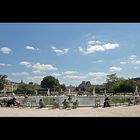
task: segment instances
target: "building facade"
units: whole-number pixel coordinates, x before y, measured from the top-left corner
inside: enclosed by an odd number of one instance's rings
[[[6,83],[8,84],[4,84],[4,92],[6,93],[13,92],[17,90],[17,84],[15,83]]]

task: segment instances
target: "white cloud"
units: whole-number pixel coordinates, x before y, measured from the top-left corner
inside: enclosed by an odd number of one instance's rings
[[[96,85],[99,84],[96,80],[92,80],[92,82],[90,79],[90,81],[92,85]]]
[[[137,61],[132,61],[133,64],[140,64],[140,60],[135,60]]]
[[[76,71],[64,71],[66,72],[62,72],[62,74],[73,74],[78,72]]]
[[[36,74],[40,74],[43,73],[39,70],[35,70],[33,71],[32,72],[32,73]]]
[[[93,34],[89,33],[87,33],[82,36],[84,37],[89,37]]]
[[[9,64],[0,63],[0,67],[8,66],[12,66],[13,65]]]
[[[20,72],[18,73],[12,73],[13,76],[26,76],[30,74],[26,72]]]
[[[121,71],[123,69],[120,67],[110,67],[110,71]]]
[[[106,82],[106,77],[97,77],[93,79],[89,79],[89,81],[93,84],[104,84],[102,83]]]
[[[104,44],[103,47],[105,50],[114,49],[120,46],[118,45],[120,44],[114,43],[115,44],[111,43],[106,43],[108,44]]]
[[[21,61],[20,64],[26,66],[28,68],[32,66],[31,62],[23,61]]]
[[[98,76],[94,79],[99,80],[104,79],[105,76],[99,77],[101,76]]]
[[[58,69],[49,64],[45,64],[35,63],[37,64],[33,64],[32,67],[34,70],[44,71],[45,70],[51,71],[52,70],[56,70]]]
[[[136,55],[132,55],[128,58],[131,60],[134,60],[137,56]]]
[[[127,64],[127,62],[123,61],[119,63],[123,65]]]
[[[84,54],[89,54],[97,52],[104,51],[117,48],[118,46],[119,48],[119,44],[115,43],[100,44],[101,42],[97,40],[98,41],[91,40],[93,41],[89,41],[87,46],[88,47],[84,49],[81,47],[79,47],[79,51]]]
[[[96,60],[98,61],[93,61],[93,63],[102,63],[104,61],[102,60]]]
[[[10,48],[6,47],[2,47],[1,49],[0,47],[0,51],[5,54],[10,54],[12,50]]]
[[[23,65],[28,68],[32,68],[33,69],[32,73],[36,74],[34,73],[41,73],[41,72],[46,70],[49,71],[56,70],[58,69],[53,66],[49,64],[42,64],[38,62],[37,63],[33,63],[25,61],[21,61],[20,64]]]
[[[36,49],[32,46],[27,46],[25,48],[30,50],[34,50]]]
[[[38,52],[39,48],[36,48],[33,46],[26,46],[25,48],[29,50],[37,50]]]
[[[51,47],[53,51],[54,53],[55,51],[56,55],[62,55],[68,53],[69,49],[70,48],[60,49],[59,49],[54,46]]]
[[[135,65],[134,69],[138,69],[140,67],[136,66]]]
[[[97,60],[98,64],[99,63],[103,62],[103,60]]]
[[[44,76],[33,76],[31,77],[27,77],[27,79],[35,82],[40,83],[42,81],[43,77]]]
[[[55,77],[58,77],[62,75],[59,73],[52,73],[51,75]]]
[[[66,75],[68,76],[64,76],[64,78],[69,79],[85,79],[86,77],[87,76],[83,76],[71,75]]]
[[[88,41],[89,46],[90,45],[99,44],[102,42],[98,40],[90,40],[92,41]]]
[[[104,77],[108,75],[108,73],[101,72],[97,72],[93,73],[94,72],[90,72],[86,75],[96,77]]]

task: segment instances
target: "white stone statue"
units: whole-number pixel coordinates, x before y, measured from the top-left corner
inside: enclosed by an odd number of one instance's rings
[[[93,96],[97,95],[95,93],[95,86],[93,89]]]

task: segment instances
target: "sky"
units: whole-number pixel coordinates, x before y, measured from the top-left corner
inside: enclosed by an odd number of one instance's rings
[[[101,84],[105,82],[108,74],[116,73],[120,77],[127,78],[131,78],[140,77],[140,53],[140,23],[0,23],[0,74],[6,74],[9,80],[16,82],[20,82],[22,80],[27,83],[32,82],[40,84],[44,76],[53,76],[59,80],[60,84],[71,85],[75,86],[79,85],[83,81],[89,81],[93,84]]]

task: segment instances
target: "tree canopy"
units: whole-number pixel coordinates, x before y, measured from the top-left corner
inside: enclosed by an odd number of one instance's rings
[[[132,80],[128,79],[130,80],[120,80],[116,82],[113,84],[113,88],[116,93],[119,93],[124,92],[122,93],[131,92],[135,92],[136,82]]]
[[[63,92],[64,90],[65,92],[66,88],[65,84],[61,84],[60,86]]]
[[[20,83],[18,86],[17,90],[16,91],[17,94],[27,94],[25,95],[31,94],[35,94],[35,90],[36,90],[34,85],[30,84]]]
[[[0,73],[0,90],[4,89],[4,85],[6,82],[6,78],[9,76],[5,75],[1,75]]]
[[[45,76],[41,82],[41,87],[47,89],[49,88],[51,93],[52,89],[57,90],[55,89],[60,89],[60,87],[59,80],[52,76],[46,76],[46,78]]]

